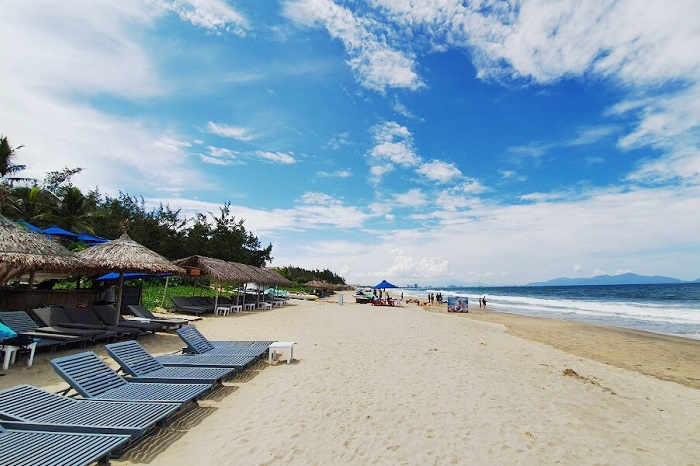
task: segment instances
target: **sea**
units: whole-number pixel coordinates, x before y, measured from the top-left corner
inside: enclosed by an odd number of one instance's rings
[[[478,306],[478,298],[486,297],[487,308],[493,311],[590,323],[641,330],[695,339],[700,339],[700,283],[681,283],[677,284],[604,285],[586,286],[552,286],[409,288],[393,290],[392,294],[401,291],[408,295],[427,299],[428,294],[442,293],[444,298],[451,296],[467,296],[470,306]]]

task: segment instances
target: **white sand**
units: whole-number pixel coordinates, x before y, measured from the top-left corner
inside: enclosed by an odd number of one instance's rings
[[[467,316],[428,312],[418,307],[393,308],[351,304],[347,294],[343,307],[333,302],[292,301],[289,307],[270,311],[224,317],[209,317],[195,324],[210,339],[270,339],[297,342],[294,364],[257,365],[260,369],[233,380],[181,420],[133,449],[114,464],[191,465],[229,464],[250,465],[425,465],[430,464],[519,465],[661,465],[700,464],[700,390],[589,360],[505,333],[501,324],[476,321]],[[151,351],[176,349],[180,344],[171,336],[142,338]],[[12,369],[0,384],[20,383],[16,376],[43,370],[36,368]],[[43,372],[34,381],[60,385],[60,379]],[[576,372],[564,376],[566,368]]]

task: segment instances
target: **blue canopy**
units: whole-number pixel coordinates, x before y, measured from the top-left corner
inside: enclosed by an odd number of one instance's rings
[[[390,283],[385,280],[382,281],[382,282],[373,287],[373,289],[380,289],[393,288],[397,288],[396,286]]]
[[[65,230],[61,228],[56,225],[53,225],[43,230],[44,235],[55,236],[53,235],[60,236],[64,236],[72,238],[76,238],[78,235],[69,231]]]
[[[81,233],[77,235],[77,241],[81,241],[87,243],[94,244],[98,244],[108,242],[109,240],[105,238],[99,237],[85,233]]]
[[[25,220],[21,219],[16,222],[24,226],[30,230],[31,231],[38,233],[43,233],[43,230],[29,223]]]
[[[135,272],[131,273],[123,273],[125,281],[126,280],[144,278],[152,278],[168,276],[173,274],[152,274]],[[111,281],[118,280],[120,274],[116,272],[112,272],[96,278],[92,281]]]

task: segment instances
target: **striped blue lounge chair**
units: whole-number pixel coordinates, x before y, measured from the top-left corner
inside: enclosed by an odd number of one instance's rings
[[[195,366],[185,367],[167,367],[161,364],[136,341],[127,341],[105,345],[107,351],[110,355],[120,366],[122,370],[128,374],[127,380],[131,381],[146,382],[187,383],[205,383],[214,384],[230,377],[238,371],[240,367],[199,367]],[[179,358],[187,358],[190,356],[182,355]]]
[[[18,385],[0,391],[0,422],[6,427],[19,428],[25,430],[35,430],[60,432],[118,434],[130,435],[135,440],[144,436],[152,429],[161,424],[181,407],[182,403],[134,403],[84,400],[67,397],[45,391],[39,388],[28,385]]]
[[[212,384],[186,384],[129,382],[109,367],[93,352],[84,352],[51,360],[51,364],[56,372],[77,392],[85,399],[113,401],[137,401],[185,403],[196,400],[212,388]]]
[[[261,357],[267,352],[272,341],[219,341],[211,342],[205,337],[193,326],[185,326],[176,331],[178,335],[187,345],[187,351],[195,354],[218,355],[245,355],[257,357]]]
[[[0,425],[0,464],[5,465],[40,466],[86,466],[97,461],[108,462],[112,452],[128,442],[130,438],[128,435],[73,433],[65,433],[12,429],[6,429]]]

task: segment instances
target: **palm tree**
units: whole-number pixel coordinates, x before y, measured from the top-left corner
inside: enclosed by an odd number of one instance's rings
[[[93,233],[92,219],[95,215],[96,207],[96,200],[92,194],[86,196],[76,187],[70,186],[60,188],[57,201],[52,207],[50,214],[45,216],[45,218],[50,218],[52,223],[55,223],[65,229],[76,232],[84,232]]]
[[[23,181],[30,180],[27,178],[20,178],[9,176],[7,175],[13,175],[25,169],[26,165],[19,165],[14,163],[14,159],[16,158],[16,151],[24,146],[11,147],[7,137],[1,135],[0,140],[0,178],[7,181],[8,181],[11,186],[15,181]]]
[[[26,165],[20,165],[13,163],[16,156],[16,151],[24,146],[18,146],[14,148],[9,143],[8,138],[4,136],[0,136],[0,211],[5,212],[5,208],[10,198],[12,185],[17,181],[27,181],[31,179],[11,176],[25,169]]]

